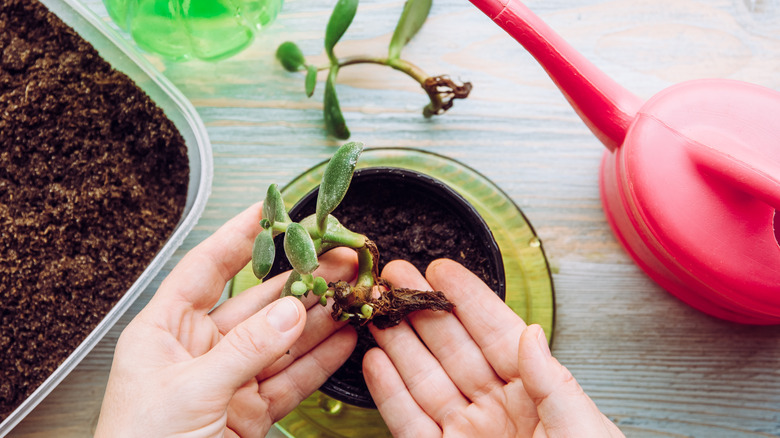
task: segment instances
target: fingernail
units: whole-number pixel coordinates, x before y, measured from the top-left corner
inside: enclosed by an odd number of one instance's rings
[[[279,332],[285,332],[293,328],[297,323],[300,317],[297,305],[293,302],[291,298],[283,298],[275,303],[268,313],[266,318],[270,326],[277,330]]]
[[[548,342],[545,335],[544,330],[539,326],[537,337],[539,344],[540,350],[545,357],[551,357],[551,353]]]

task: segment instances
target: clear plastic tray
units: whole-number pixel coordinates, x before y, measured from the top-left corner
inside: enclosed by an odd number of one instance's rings
[[[90,334],[38,388],[0,424],[0,436],[4,436],[40,403],[77,365],[120,318],[154,278],[196,224],[204,209],[211,187],[213,175],[213,167],[211,147],[204,125],[188,100],[134,48],[129,45],[90,10],[76,0],[41,0],[48,8],[93,46],[106,61],[132,79],[160,107],[181,133],[187,145],[190,170],[187,200],[182,218],[168,241],[133,285]]]

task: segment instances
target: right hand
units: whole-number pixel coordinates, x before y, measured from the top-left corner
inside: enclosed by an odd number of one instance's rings
[[[477,277],[458,263],[448,260],[437,260],[428,267],[426,280],[410,263],[398,261],[387,264],[382,276],[394,285],[422,290],[441,290],[455,305],[454,313],[423,311],[412,314],[408,322],[382,331],[370,326],[380,348],[374,348],[365,355],[363,365],[366,382],[380,413],[394,436],[424,437],[445,435],[500,437],[505,436],[534,437],[623,437],[618,428],[602,414],[565,367],[551,356],[543,331],[539,325],[528,326]]]

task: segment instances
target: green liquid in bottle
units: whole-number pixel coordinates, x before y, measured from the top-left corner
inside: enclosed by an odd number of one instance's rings
[[[137,44],[145,50],[159,54],[172,59],[188,59],[193,57],[206,60],[216,60],[234,55],[250,44],[256,31],[273,22],[282,6],[283,0],[104,0],[110,16],[118,26],[129,32]]]

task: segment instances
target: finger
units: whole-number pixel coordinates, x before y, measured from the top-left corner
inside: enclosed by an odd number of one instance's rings
[[[447,312],[421,311],[408,316],[409,321],[416,332],[458,388],[468,399],[473,401],[480,396],[502,387],[505,383],[495,373],[479,348],[461,323],[453,314]],[[382,274],[391,284],[421,290],[430,290],[431,287],[414,266],[405,261],[393,261],[386,266]]]
[[[268,400],[269,415],[275,422],[290,412],[303,400],[316,390],[346,361],[356,345],[357,335],[353,328],[346,326],[328,338],[311,351],[297,360],[282,371],[260,383],[259,392],[262,398]]]
[[[410,288],[420,290],[431,290],[431,286],[413,264],[403,260],[393,260],[386,265],[382,272],[381,277],[389,281],[394,286],[399,287]]]
[[[186,254],[164,281],[150,304],[155,308],[163,309],[167,312],[170,307],[183,305],[205,313],[209,311],[217,302],[227,281],[246,265],[251,257],[251,251],[255,236],[261,231],[259,221],[261,217],[262,202],[250,207],[223,225],[212,235]]]
[[[271,365],[264,369],[257,379],[264,380],[280,372],[286,368],[296,360],[303,356],[323,342],[334,333],[343,328],[347,323],[335,321],[331,316],[332,308],[331,306],[324,307],[317,304],[307,311],[307,315],[305,327],[301,336],[289,350],[288,352]]]
[[[420,340],[412,329],[405,321],[396,326],[382,330],[377,329],[371,324],[369,328],[377,343],[387,355],[413,397],[424,411],[440,425],[449,411],[465,408],[469,403],[445,371],[437,360]]]
[[[238,324],[255,314],[280,297],[282,289],[291,271],[288,271],[265,280],[261,283],[246,290],[234,297],[230,298],[211,311],[209,315],[217,327],[220,333],[225,334]]]
[[[437,290],[441,290],[455,305],[454,313],[476,343],[491,366],[502,380],[509,381],[518,377],[517,356],[518,347],[517,334],[523,331],[526,325],[482,280],[458,263],[447,259],[440,259],[431,263],[426,272],[426,277],[431,285]]]
[[[425,412],[440,425],[448,412],[469,405],[467,400],[436,358],[421,341],[418,336],[406,322],[397,326],[381,331],[370,325],[370,330],[378,344],[390,359],[412,395]],[[430,286],[415,267],[404,261],[393,261],[386,266],[382,275],[387,277],[391,284],[423,290],[432,290]]]
[[[238,389],[230,401],[227,410],[227,428],[235,432],[237,437],[260,437],[265,436],[273,423],[267,413],[267,402],[258,396],[258,382],[255,380],[250,380],[245,385]]]
[[[381,349],[375,348],[365,353],[363,360],[363,372],[367,386],[380,414],[394,437],[415,437],[441,436],[441,430],[435,421],[429,417],[417,403],[408,390],[389,357]]]
[[[210,313],[211,318],[217,326],[221,333],[226,333],[236,325],[260,310],[279,297],[280,293],[289,273],[285,273],[266,280],[262,284],[255,286],[224,302]],[[340,280],[351,281],[357,273],[357,256],[354,250],[346,248],[337,248],[322,255],[319,260],[321,265],[313,274],[324,277],[327,281],[332,282]],[[306,304],[314,305],[320,298],[308,299]]]
[[[539,418],[545,433],[541,436],[556,437],[583,436],[612,436],[615,432],[620,433],[614,425],[602,415],[594,403],[585,393],[569,371],[551,356],[547,341],[541,326],[534,324],[524,330],[519,343],[519,355],[520,373],[526,391],[537,406]]]
[[[298,338],[303,330],[307,313],[299,299],[292,297],[286,297],[276,301],[232,329],[208,352],[194,359],[196,371],[209,378],[200,384],[207,386],[203,393],[212,393],[230,397],[246,382],[262,372],[267,367],[277,360],[289,349]]]

